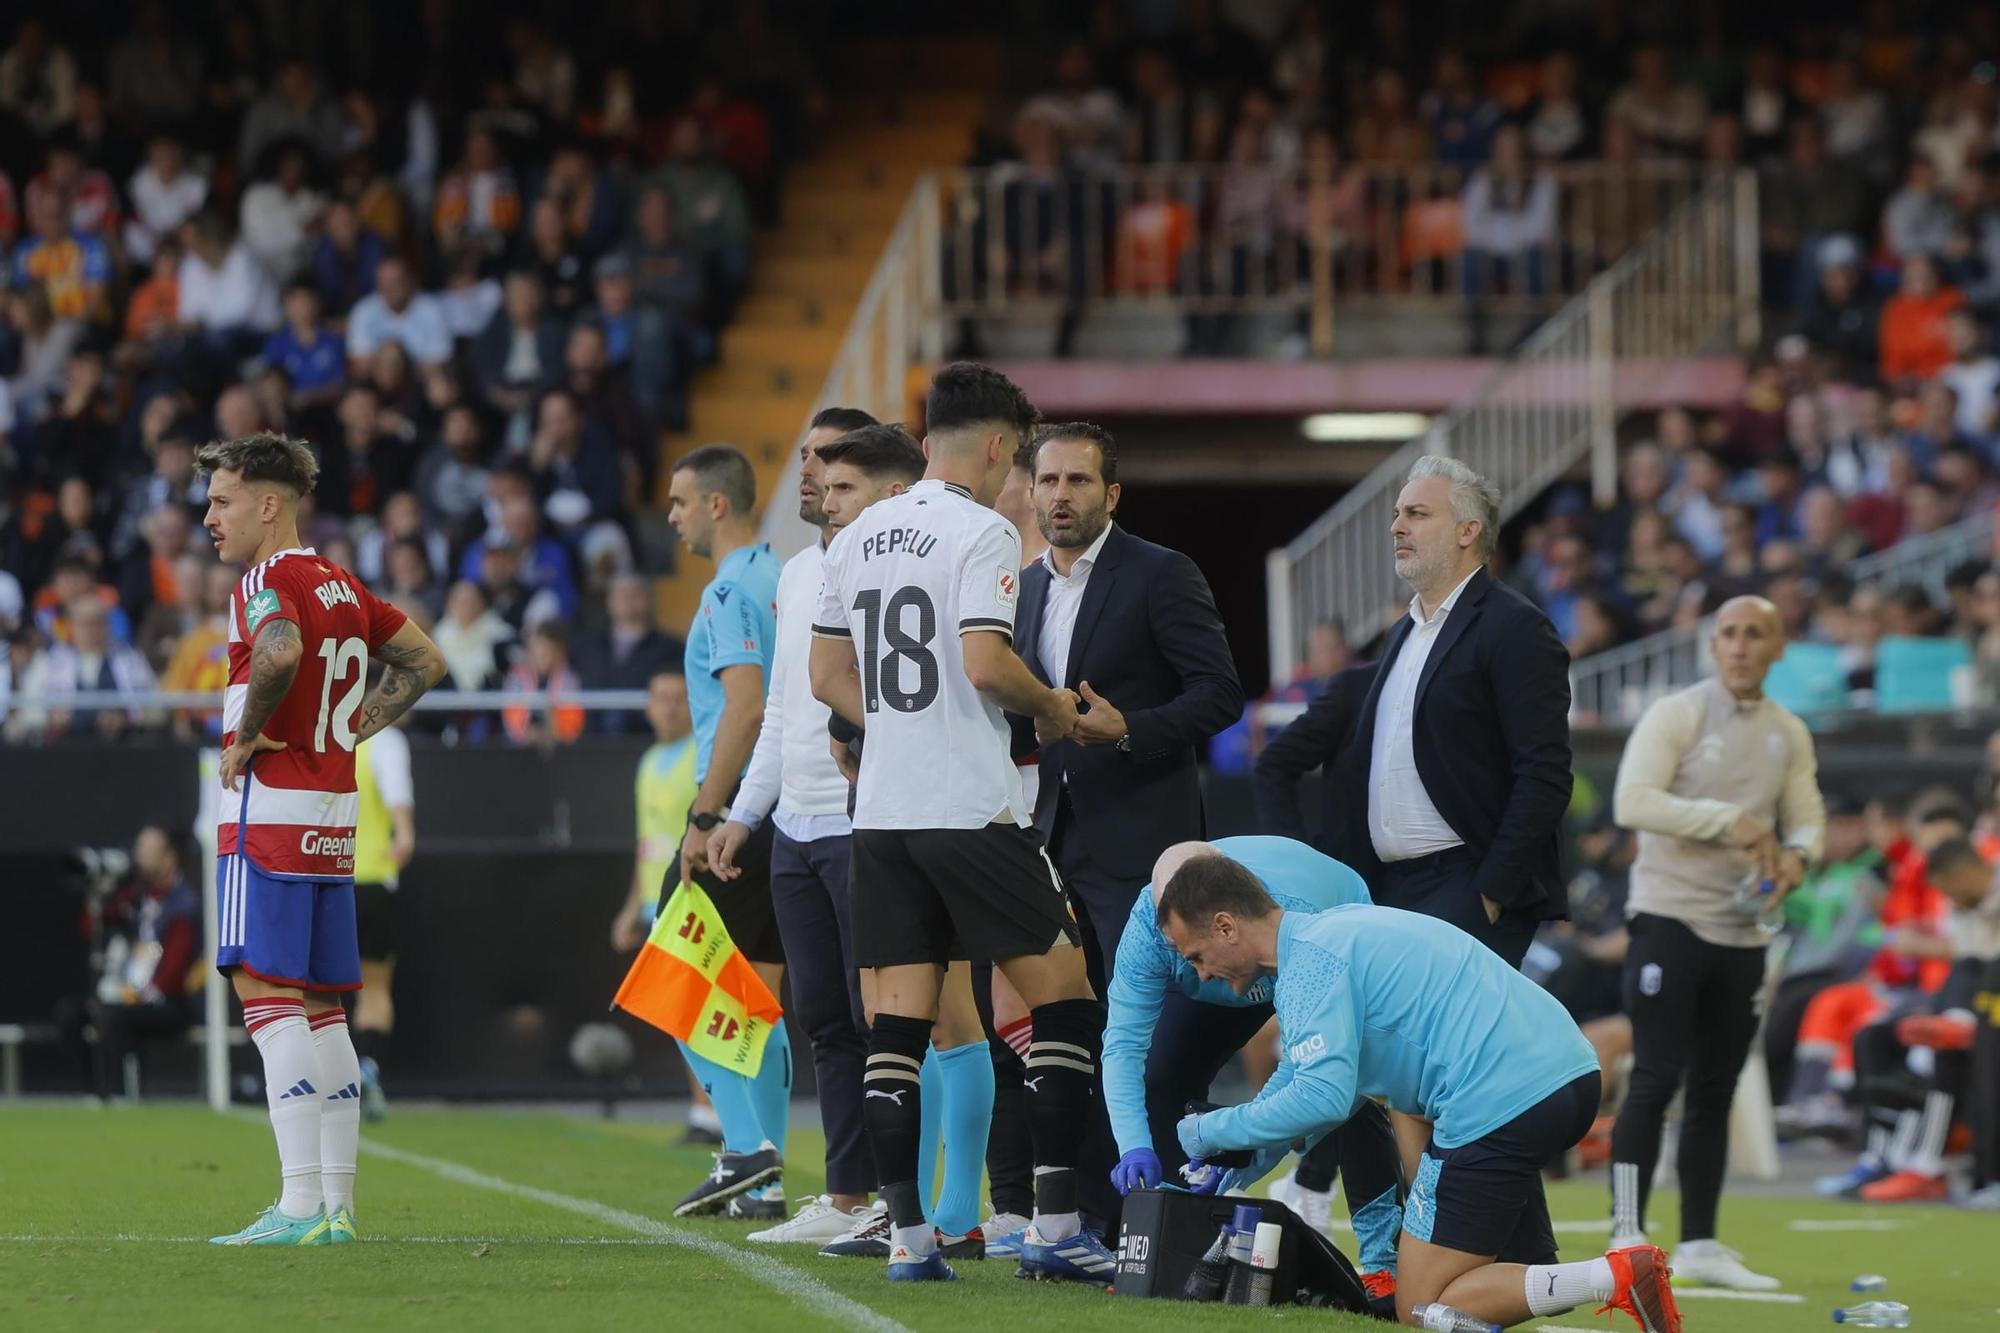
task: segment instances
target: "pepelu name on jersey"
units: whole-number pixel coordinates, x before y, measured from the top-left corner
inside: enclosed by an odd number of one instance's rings
[[[347,583],[337,580],[333,580],[321,584],[313,590],[323,609],[331,610],[335,606],[342,603],[359,607],[357,595]]]
[[[937,543],[937,537],[917,527],[892,529],[872,535],[865,540],[861,549],[862,559],[866,561],[876,555],[888,555],[900,552],[920,558],[927,556]]]
[[[302,834],[300,841],[300,853],[310,856],[328,856],[351,861],[355,853],[355,835],[335,836],[308,830]]]

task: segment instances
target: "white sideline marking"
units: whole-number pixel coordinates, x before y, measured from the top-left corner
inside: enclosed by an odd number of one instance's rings
[[[1675,1283],[1672,1288],[1676,1300],[1690,1298],[1739,1300],[1752,1302],[1784,1304],[1802,1304],[1807,1299],[1803,1295],[1783,1292],[1764,1292],[1742,1291],[1713,1287],[1684,1287]]]
[[[530,1200],[590,1218],[660,1243],[675,1245],[734,1265],[747,1276],[846,1328],[869,1328],[877,1333],[910,1333],[903,1325],[768,1256],[743,1250],[598,1201],[575,1197],[501,1179],[462,1165],[364,1140],[362,1151],[423,1170],[455,1183]]]
[[[1907,1229],[1913,1224],[1907,1221],[1884,1219],[1793,1219],[1787,1223],[1789,1229],[1801,1232],[1883,1232]]]

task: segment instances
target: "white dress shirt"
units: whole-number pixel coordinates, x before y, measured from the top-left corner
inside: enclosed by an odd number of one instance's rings
[[[1062,574],[1053,562],[1054,548],[1047,550],[1038,559],[1048,570],[1050,578],[1040,626],[1037,647],[1051,686],[1061,689],[1073,687],[1066,677],[1076,621],[1089,578],[1111,529],[1108,522],[1105,528],[1072,566],[1069,575]]]
[[[1413,754],[1413,724],[1417,690],[1425,666],[1447,618],[1472,577],[1470,573],[1449,594],[1430,618],[1424,618],[1420,596],[1413,597],[1408,610],[1413,624],[1382,686],[1371,744],[1368,798],[1368,830],[1377,856],[1385,863],[1420,857],[1461,845],[1463,841],[1438,812],[1421,780]]]
[[[852,833],[846,806],[850,786],[830,756],[828,728],[830,708],[812,695],[809,665],[812,620],[821,598],[825,550],[817,540],[785,562],[777,587],[775,649],[762,723],[745,776],[728,815],[754,830],[768,815],[786,837],[799,844]]]

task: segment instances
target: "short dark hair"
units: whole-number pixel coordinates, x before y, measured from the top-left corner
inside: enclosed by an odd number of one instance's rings
[[[808,430],[833,429],[843,434],[879,424],[877,419],[866,411],[852,407],[835,406],[821,409],[809,421]]]
[[[220,470],[235,471],[245,482],[266,482],[284,486],[300,496],[313,492],[320,470],[319,461],[310,445],[301,440],[273,432],[259,432],[232,440],[211,442],[196,451],[196,468],[201,475],[208,476]]]
[[[1034,435],[1033,457],[1038,460],[1039,452],[1045,444],[1058,439],[1086,442],[1095,445],[1100,451],[1102,480],[1108,486],[1117,482],[1117,452],[1114,438],[1108,430],[1094,423],[1081,421],[1042,426]],[[1030,468],[1031,473],[1036,469],[1037,463],[1031,461]]]
[[[692,471],[704,492],[719,492],[727,499],[734,514],[747,519],[753,515],[756,499],[755,472],[747,456],[733,445],[719,443],[701,446],[673,463],[673,472]]]
[[[1029,473],[1032,479],[1037,448],[1037,442],[1032,438],[1024,438],[1014,453],[1011,467]]]
[[[1242,919],[1255,920],[1266,918],[1279,909],[1257,877],[1242,864],[1220,853],[1211,852],[1196,855],[1183,863],[1163,886],[1158,886],[1157,923],[1164,930],[1173,918],[1204,930],[1215,912],[1228,912]]]
[[[928,434],[973,424],[991,422],[1012,426],[1026,437],[1040,416],[1021,389],[1000,371],[978,363],[958,360],[943,367],[934,375],[926,400],[925,429]]]
[[[818,457],[826,464],[844,462],[856,467],[872,479],[888,478],[913,484],[922,478],[927,465],[921,446],[901,425],[876,423],[852,430],[816,450]]]
[[[1926,855],[1926,873],[1931,878],[1951,872],[1967,865],[1987,867],[1987,862],[1969,837],[1960,836],[1947,839],[1936,846]]]
[[[530,637],[539,637],[565,649],[569,647],[569,631],[563,622],[558,618],[551,617],[537,622],[530,631]]]

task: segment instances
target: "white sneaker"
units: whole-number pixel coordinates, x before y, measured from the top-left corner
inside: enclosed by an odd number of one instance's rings
[[[835,1207],[830,1196],[808,1197],[792,1217],[769,1228],[751,1233],[746,1237],[749,1241],[765,1243],[794,1243],[820,1245],[846,1235],[853,1226],[872,1211],[866,1204],[847,1213]]]
[[[2000,1182],[1986,1184],[1981,1188],[1966,1195],[1961,1201],[1961,1206],[1968,1209],[1983,1211],[2000,1211]]]
[[[1751,1271],[1744,1265],[1740,1254],[1712,1239],[1683,1242],[1675,1251],[1669,1263],[1675,1281],[1693,1281],[1742,1291],[1768,1291],[1778,1289],[1781,1284],[1777,1279]]]

